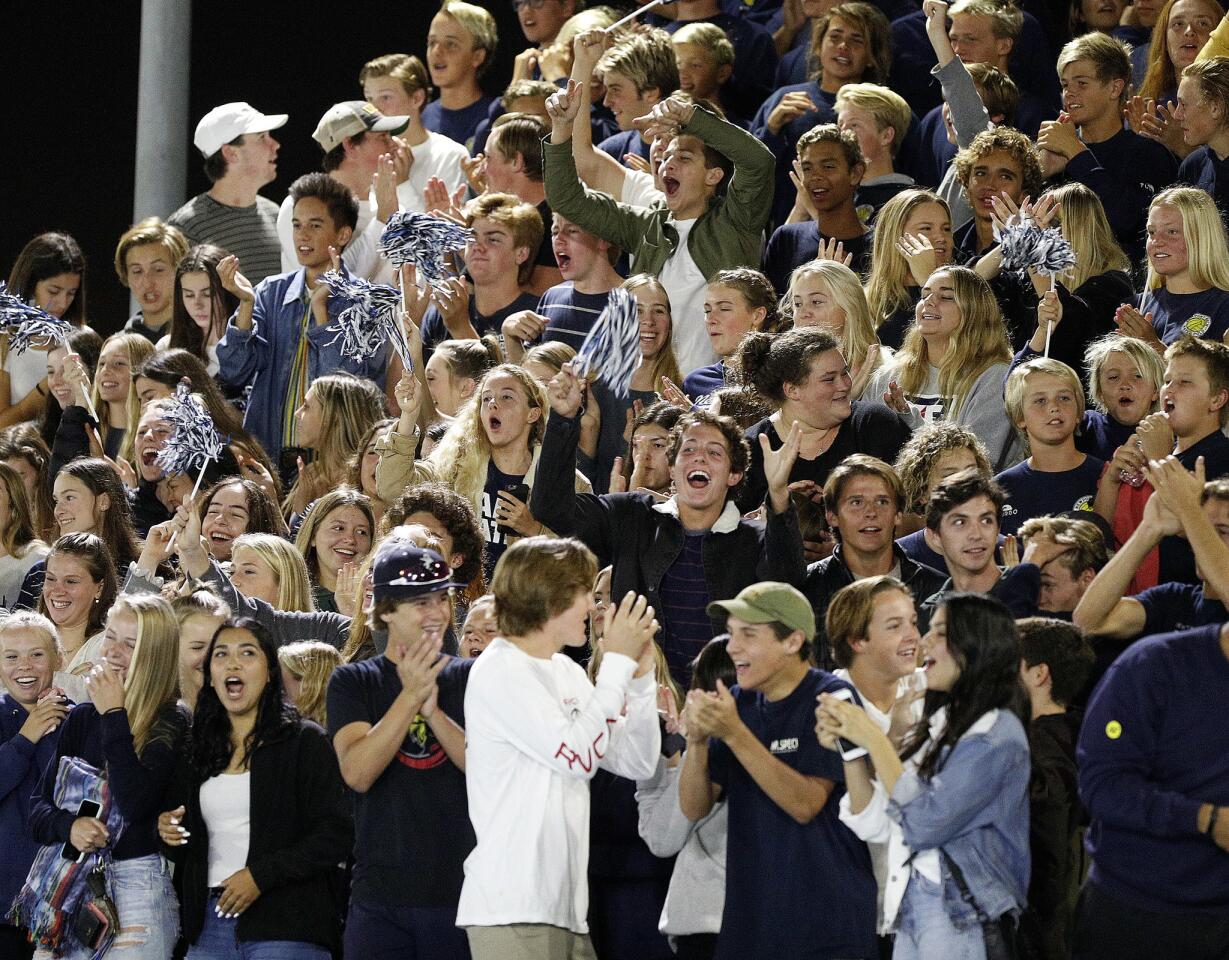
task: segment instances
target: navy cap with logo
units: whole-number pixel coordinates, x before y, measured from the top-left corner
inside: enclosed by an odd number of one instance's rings
[[[372,597],[375,603],[385,599],[408,600],[462,586],[452,581],[452,569],[442,557],[433,550],[419,547],[405,539],[390,537],[378,548],[373,565]]]

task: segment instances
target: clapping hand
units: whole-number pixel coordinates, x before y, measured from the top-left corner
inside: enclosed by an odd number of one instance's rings
[[[687,699],[686,717],[689,742],[692,738],[702,740],[711,737],[724,740],[733,735],[741,724],[735,700],[722,680],[718,679],[716,691],[691,690]]]

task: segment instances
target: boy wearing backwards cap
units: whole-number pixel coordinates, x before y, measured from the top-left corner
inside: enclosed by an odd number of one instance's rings
[[[592,960],[595,956],[588,934],[589,781],[601,766],[624,778],[643,779],[655,774],[660,751],[652,638],[658,626],[644,597],[629,593],[607,609],[601,646],[603,655],[595,683],[561,649],[584,644],[598,565],[592,553],[577,540],[534,537],[515,542],[501,557],[492,584],[499,634],[476,660],[467,692],[466,762],[470,816],[478,841],[467,861],[457,924],[466,928],[474,960],[543,960],[554,957]]]
[[[379,255],[378,242],[388,219],[399,207],[397,183],[408,175],[409,148],[395,141],[392,136],[405,130],[409,123],[409,116],[387,116],[365,101],[347,101],[334,104],[321,118],[312,136],[323,151],[322,170],[347,187],[358,201],[358,220],[353,237],[340,257],[351,273],[365,278],[392,281],[392,269]],[[299,265],[293,235],[293,199],[288,195],[281,204],[277,219],[283,272],[295,270]]]
[[[719,681],[717,692],[690,691],[685,710],[688,745],[679,787],[681,811],[693,822],[705,817],[722,794],[728,796],[729,820],[725,909],[716,954],[718,960],[757,956],[846,958],[876,956],[875,921],[877,891],[866,846],[838,821],[838,803],[844,778],[838,754],[822,749],[811,732],[818,694],[850,688],[848,683],[808,665],[816,624],[811,604],[800,591],[784,583],[768,581],[747,586],[733,600],[710,603],[709,614],[728,616],[728,652],[735,665],[738,684],[729,690]]]
[[[205,159],[204,170],[211,183],[210,190],[191,199],[167,218],[167,223],[181,230],[191,244],[213,243],[235,255],[245,276],[254,284],[280,271],[280,250],[276,226],[278,206],[257,192],[276,178],[279,144],[269,133],[283,126],[289,117],[285,114],[263,115],[245,102],[233,102],[216,107],[204,116],[195,128],[194,143]]]
[[[346,957],[429,957],[435,960],[466,960],[465,936],[455,926],[463,863],[475,840],[465,809],[463,701],[470,663],[439,654],[452,614],[452,570],[435,551],[417,547],[394,530],[375,553],[369,622],[379,656],[339,667],[332,676],[326,697],[329,723],[343,778],[355,794],[355,864],[345,936]]]

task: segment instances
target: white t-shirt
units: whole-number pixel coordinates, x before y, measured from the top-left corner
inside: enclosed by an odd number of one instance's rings
[[[217,342],[207,347],[205,351],[208,359],[206,366],[210,376],[217,376],[219,370]],[[170,337],[169,334],[160,338],[155,345],[156,351],[162,351],[170,348]]]
[[[19,354],[11,350],[7,354],[3,367],[10,380],[10,404],[15,405],[25,398],[47,375],[47,351],[32,347]]]
[[[384,263],[378,252],[378,242],[385,225],[374,217],[374,197],[370,203],[360,202],[358,206],[358,220],[354,235],[342,252],[342,261],[352,274],[368,279],[375,279]],[[282,272],[296,271],[301,268],[294,249],[293,236],[293,198],[288,194],[279,208],[277,219],[277,230],[281,251]]]
[[[397,192],[401,210],[420,213],[426,212],[423,192],[429,179],[434,176],[444,181],[450,194],[466,182],[461,160],[468,159],[468,153],[464,146],[441,134],[429,130],[427,140],[411,149],[413,161],[407,180],[398,185]]]
[[[890,844],[882,842],[868,842],[867,846],[871,857],[873,870],[877,883],[877,929],[880,934],[885,935],[892,933],[890,923],[885,924],[885,894],[890,882]],[[838,668],[833,674],[853,686],[862,702],[863,707],[868,715],[885,735],[891,729],[891,715],[880,710],[857,686],[846,668]],[[908,697],[919,691],[924,691],[927,687],[925,670],[917,669],[912,675],[902,678],[898,684],[897,698]],[[921,718],[924,707],[923,700],[919,697],[913,700],[910,710],[914,723]]]
[[[625,171],[620,197],[618,199],[623,203],[631,206],[644,208],[665,203],[665,195],[655,186],[653,176],[647,172],[629,169]]]
[[[50,551],[50,547],[39,539],[31,542],[20,556],[7,555],[0,558],[0,608],[9,609],[16,603],[25,577],[31,567],[39,561],[44,560]]]
[[[532,657],[502,637],[495,638],[473,665],[465,694],[467,791],[469,814],[478,842],[464,864],[465,875],[456,921],[460,927],[543,923],[581,934],[587,933],[590,780],[600,766],[629,779],[645,779],[655,774],[660,747],[654,676],[632,679],[636,664],[626,656],[607,653],[603,658],[593,686],[582,668],[561,653],[547,659]]]
[[[208,858],[207,885],[211,888],[221,886],[225,880],[246,866],[250,837],[250,770],[239,774],[222,774],[209,778],[201,784],[199,797],[201,813],[208,831]]]
[[[670,300],[672,323],[672,344],[681,372],[685,376],[693,370],[716,362],[718,358],[712,346],[704,320],[703,306],[707,288],[707,280],[694,261],[688,248],[688,236],[698,220],[677,221],[671,218],[670,223],[679,233],[679,245],[674,254],[667,260],[658,277]],[[631,268],[636,271],[634,261]]]

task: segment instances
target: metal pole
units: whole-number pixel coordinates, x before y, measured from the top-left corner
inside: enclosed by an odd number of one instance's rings
[[[133,222],[152,215],[166,217],[185,201],[187,152],[189,138],[188,107],[191,22],[191,0],[142,0],[139,71],[137,135],[134,187]]]

